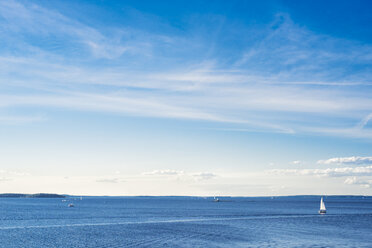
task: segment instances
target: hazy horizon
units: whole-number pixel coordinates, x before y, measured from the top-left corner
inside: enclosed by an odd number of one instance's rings
[[[304,195],[259,195],[251,196],[229,195],[81,195],[75,194],[77,195],[68,194],[47,192],[27,193],[17,192],[19,193],[0,193],[0,195],[26,195],[30,196],[35,195],[42,195],[44,194],[49,195],[53,195],[71,197],[78,199],[86,197],[121,197],[125,198],[136,197],[142,198],[151,197],[157,198],[156,197],[162,198],[163,196],[164,198],[171,197],[169,198],[175,197],[198,198],[215,198],[219,199],[230,198],[275,198],[296,197],[300,197],[306,198],[310,197],[315,197],[320,199],[320,197],[324,197],[325,199],[335,197],[372,197],[372,195],[345,195],[341,194],[331,195],[310,195],[312,194]],[[56,198],[52,196],[50,197],[34,197],[37,198]],[[24,197],[12,197],[14,198],[22,198]],[[3,198],[8,198],[7,196]]]
[[[61,194],[131,196],[137,195],[222,196],[339,195],[372,195],[372,18],[370,1],[147,1],[79,1],[12,0],[0,2],[0,193],[21,193],[51,192]]]

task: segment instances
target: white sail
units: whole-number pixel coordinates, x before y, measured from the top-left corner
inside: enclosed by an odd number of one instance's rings
[[[321,199],[320,206],[320,210],[326,210],[326,209],[325,205],[323,201],[323,196]]]

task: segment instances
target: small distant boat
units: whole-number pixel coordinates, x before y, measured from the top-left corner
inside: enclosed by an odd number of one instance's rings
[[[216,197],[215,196],[213,201],[216,202],[220,202],[220,200]]]
[[[323,199],[323,197],[321,197],[320,206],[319,214],[325,214],[326,213],[326,209]]]
[[[72,203],[68,204],[68,207],[74,207],[74,205],[75,204]]]

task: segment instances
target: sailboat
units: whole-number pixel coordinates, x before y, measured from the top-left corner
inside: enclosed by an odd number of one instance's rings
[[[323,197],[321,197],[320,206],[319,214],[325,214],[326,213],[326,209],[323,199]]]

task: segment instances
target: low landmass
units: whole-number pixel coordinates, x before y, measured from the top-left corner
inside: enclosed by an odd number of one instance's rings
[[[0,198],[66,198],[66,195],[57,194],[49,193],[44,193],[30,194],[12,193],[2,193],[4,194],[0,194]]]

